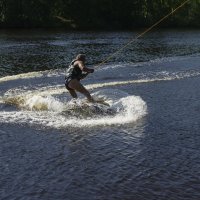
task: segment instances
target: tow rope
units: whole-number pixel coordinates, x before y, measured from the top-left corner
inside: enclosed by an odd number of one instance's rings
[[[139,34],[134,38],[129,41],[116,51],[110,55],[104,60],[100,63],[93,67],[96,68],[97,68],[104,64],[109,60],[118,54],[128,46],[134,42],[136,40],[142,37],[147,33],[151,31],[153,28],[157,26],[163,21],[173,14],[181,8],[191,0],[187,0],[185,1],[180,5],[174,9],[169,13],[158,21],[148,28],[143,32]]]

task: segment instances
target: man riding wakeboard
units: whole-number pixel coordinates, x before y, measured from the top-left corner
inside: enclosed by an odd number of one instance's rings
[[[80,92],[81,93],[87,97],[88,101],[93,102],[94,102],[94,100],[87,89],[80,83],[80,80],[85,78],[89,73],[93,73],[94,71],[94,69],[87,68],[85,65],[85,56],[84,54],[80,54],[78,55],[77,55],[76,59],[73,60],[69,66],[66,71],[65,80],[65,84],[66,88],[69,92],[73,98],[77,98],[77,94],[76,91]]]

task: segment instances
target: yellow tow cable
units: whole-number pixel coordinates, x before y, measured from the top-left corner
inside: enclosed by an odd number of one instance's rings
[[[140,38],[146,34],[148,32],[158,25],[163,21],[173,14],[187,3],[191,0],[187,0],[185,1],[180,5],[169,13],[154,24],[143,32],[138,35],[134,38],[129,41],[129,42],[125,44],[115,52],[109,56],[104,60],[100,63],[93,68],[97,68],[99,67],[105,63],[113,57],[118,54],[128,46],[134,42],[136,40]]]

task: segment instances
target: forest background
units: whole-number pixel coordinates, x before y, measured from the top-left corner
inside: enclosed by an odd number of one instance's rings
[[[0,28],[52,28],[56,27],[61,28],[65,28],[71,30],[123,30],[128,29],[130,30],[136,28],[145,27],[151,25],[174,9],[184,1],[182,0],[0,0]],[[164,23],[160,26],[165,28],[188,27],[196,28],[200,27],[200,0],[192,0],[183,7],[183,8],[173,15]]]

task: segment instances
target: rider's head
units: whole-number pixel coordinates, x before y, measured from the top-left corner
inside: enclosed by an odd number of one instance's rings
[[[85,62],[85,57],[87,57],[83,54],[78,54],[76,58],[78,60]]]

